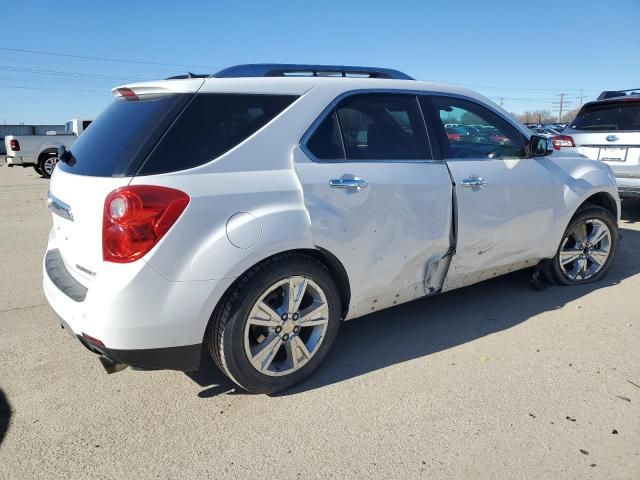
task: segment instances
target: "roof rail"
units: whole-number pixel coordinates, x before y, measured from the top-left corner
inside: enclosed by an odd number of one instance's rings
[[[602,100],[611,98],[622,97],[635,94],[640,94],[640,88],[632,89],[612,91],[603,91],[596,100]]]
[[[180,79],[199,78],[207,78],[211,76],[210,74],[196,74],[191,72],[187,72],[189,73],[185,74],[173,76],[166,78],[166,80],[175,79]]]
[[[353,66],[327,65],[285,64],[246,64],[229,67],[216,73],[211,77],[222,78],[253,77],[309,76],[336,76],[347,77],[351,76],[372,78],[414,80],[414,79],[401,71],[385,68]]]

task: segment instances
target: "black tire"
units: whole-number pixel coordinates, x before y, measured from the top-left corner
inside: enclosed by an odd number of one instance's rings
[[[615,255],[619,238],[616,219],[610,211],[597,205],[586,204],[580,207],[570,222],[563,236],[555,256],[544,264],[544,278],[558,285],[579,285],[598,281],[605,276],[610,267]],[[610,239],[611,243],[609,255],[601,269],[597,273],[586,279],[573,280],[566,276],[560,267],[560,254],[563,242],[568,233],[573,231],[576,226],[590,219],[596,219],[605,223],[610,232]]]
[[[38,165],[33,165],[33,169],[37,172],[36,173],[42,176],[44,176],[43,172],[40,169]]]
[[[39,157],[37,166],[40,171],[41,175],[46,178],[50,178],[53,171],[52,169],[49,169],[47,164],[52,158],[57,164],[57,157],[56,159],[57,151],[47,151],[42,153]]]
[[[292,253],[277,255],[266,260],[251,269],[236,281],[215,310],[205,337],[211,355],[215,363],[232,381],[245,390],[255,393],[274,393],[290,387],[300,382],[311,374],[325,358],[333,344],[337,335],[341,321],[341,302],[339,293],[329,272],[323,264],[313,258],[303,254]],[[321,288],[325,295],[329,310],[327,329],[318,349],[308,362],[298,370],[286,375],[278,376],[265,375],[254,368],[251,364],[244,348],[244,330],[251,309],[265,291],[277,282],[291,276],[303,276],[309,278]]]

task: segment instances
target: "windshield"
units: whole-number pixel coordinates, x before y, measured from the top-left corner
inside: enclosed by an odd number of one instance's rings
[[[71,153],[76,162],[72,164],[60,162],[57,168],[73,174],[102,177],[121,176],[132,176],[166,128],[192,96],[192,94],[179,94],[149,100],[131,101],[119,98],[112,102],[70,148]]]
[[[618,101],[616,102],[606,102],[587,105],[580,111],[570,126],[571,129],[580,130],[605,131],[615,130],[616,131],[636,131],[640,130],[640,101]]]

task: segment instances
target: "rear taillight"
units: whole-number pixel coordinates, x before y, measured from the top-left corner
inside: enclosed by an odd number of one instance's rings
[[[558,135],[553,138],[553,146],[555,150],[559,150],[563,147],[576,147],[575,143],[572,137],[567,135]]]
[[[11,151],[20,151],[20,145],[18,141],[18,140],[13,139],[11,140],[10,141],[10,147]]]
[[[105,201],[103,216],[103,230],[102,235],[103,259],[110,262],[123,263],[133,262],[147,253],[165,234],[180,216],[190,201],[189,196],[184,192],[169,188],[157,186],[127,186],[115,190],[108,195]]]
[[[95,345],[103,347],[105,346],[103,342],[102,341],[83,332],[82,333],[82,337],[83,337],[87,340]]]

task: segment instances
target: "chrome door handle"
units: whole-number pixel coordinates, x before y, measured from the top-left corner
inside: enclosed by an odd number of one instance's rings
[[[487,185],[487,181],[481,177],[470,177],[462,180],[462,185],[466,187],[483,187]]]
[[[359,189],[368,187],[368,182],[366,180],[356,177],[351,177],[347,178],[343,176],[342,178],[338,179],[332,179],[328,182],[332,188],[352,188]]]

